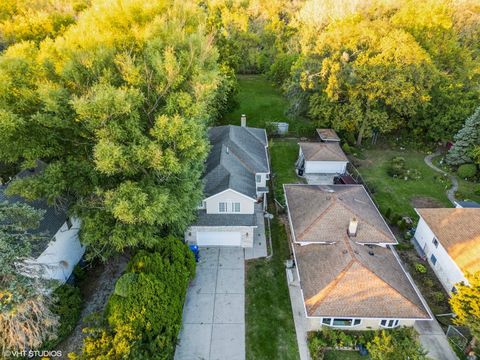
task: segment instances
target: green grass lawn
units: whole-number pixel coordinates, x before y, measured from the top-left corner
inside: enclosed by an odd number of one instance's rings
[[[444,179],[441,175],[430,168],[424,162],[425,154],[414,151],[408,151],[381,149],[370,149],[362,151],[366,159],[359,161],[360,165],[358,169],[369,187],[372,191],[375,199],[382,211],[385,212],[387,208],[391,208],[392,212],[401,215],[406,215],[417,218],[414,207],[453,207],[446,195],[446,188],[450,188],[450,182]],[[405,158],[407,169],[417,169],[422,177],[417,180],[407,180],[391,177],[386,173],[391,159],[396,156],[401,156]]]
[[[240,125],[240,118],[243,113],[247,116],[247,126],[265,128],[268,122],[286,122],[290,123],[289,130],[292,135],[314,136],[314,127],[306,120],[299,117],[292,117],[285,115],[289,105],[287,100],[282,94],[279,89],[262,75],[238,75],[238,91],[236,98],[238,105],[233,111],[226,115],[219,122],[220,125],[232,124],[235,125]]]
[[[246,283],[246,358],[254,360],[287,359],[299,359],[292,311],[287,284],[284,262],[290,255],[287,236],[285,230],[285,226],[279,222],[278,218],[274,218],[271,227],[273,250],[273,258],[266,259],[251,260],[247,262]]]
[[[447,172],[457,177],[459,184],[458,193],[457,191],[456,198],[459,200],[469,200],[473,201],[480,202],[480,196],[474,192],[479,188],[480,188],[480,184],[471,181],[467,181],[458,177],[459,176],[455,173],[447,166],[440,164],[441,156],[440,156],[433,159],[433,164]]]
[[[295,170],[294,165],[298,157],[299,148],[297,140],[287,140],[277,139],[271,143],[270,151],[273,174],[275,197],[279,202],[284,203],[283,184],[294,183],[304,183],[303,179],[297,176]]]

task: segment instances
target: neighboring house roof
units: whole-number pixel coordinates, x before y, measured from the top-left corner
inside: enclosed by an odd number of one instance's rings
[[[256,226],[256,214],[230,214],[232,213],[224,214],[207,214],[205,210],[199,210],[198,213],[197,221],[190,226]]]
[[[396,244],[397,241],[362,185],[285,185],[285,193],[296,242],[322,242],[331,243],[342,241],[347,231],[350,222],[354,217],[358,222],[357,233],[354,241],[361,243],[373,243]]]
[[[458,207],[465,208],[480,208],[480,204],[476,202],[472,201],[457,201],[456,204],[460,206]]]
[[[36,209],[40,209],[46,211],[37,229],[30,230],[32,234],[44,235],[41,240],[34,243],[32,249],[32,256],[35,258],[39,256],[47,248],[48,244],[65,222],[67,217],[66,209],[58,209],[52,206],[49,206],[45,200],[28,201],[19,196],[7,196],[5,192],[8,186],[3,184],[0,188],[0,202],[19,203],[27,204]],[[15,179],[18,179],[36,175],[42,172],[46,166],[44,162],[37,161],[37,168],[25,170],[15,176]]]
[[[480,209],[476,208],[424,208],[415,210],[421,216],[435,235],[438,240],[446,250],[450,256],[464,273],[468,272],[472,273],[480,271]]]
[[[334,141],[338,142],[341,140],[340,139],[337,134],[333,129],[316,129],[317,132],[319,136],[322,141]]]
[[[348,159],[341,148],[338,142],[301,142],[299,144],[303,154],[306,161],[348,161]]]
[[[270,173],[266,148],[268,145],[266,133],[265,129],[228,125],[226,126],[213,127],[209,131],[209,138],[212,146],[206,162],[206,170],[203,177],[204,185],[204,192],[207,197],[211,196],[227,189],[233,189],[240,193],[253,198],[256,198],[256,186],[255,173]]]
[[[393,251],[388,247],[358,243],[363,242],[379,243],[386,239],[391,243],[396,242],[365,190],[362,185],[338,185],[326,186],[304,185],[284,185],[288,210],[295,238],[302,234],[312,243],[296,243],[293,247],[307,314],[313,317],[407,318],[418,319],[430,319],[428,311],[401,266]],[[356,237],[349,237],[346,230],[353,214],[359,222]]]

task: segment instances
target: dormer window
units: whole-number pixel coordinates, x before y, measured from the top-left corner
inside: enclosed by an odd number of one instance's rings
[[[259,183],[262,181],[262,176],[259,174],[257,174],[256,177],[256,182]]]

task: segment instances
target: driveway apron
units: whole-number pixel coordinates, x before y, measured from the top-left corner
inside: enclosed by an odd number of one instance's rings
[[[197,266],[196,275],[189,287],[183,312],[183,323],[175,355],[175,360],[245,360],[245,327],[244,256],[244,248],[224,247],[226,248],[200,248],[200,260]]]

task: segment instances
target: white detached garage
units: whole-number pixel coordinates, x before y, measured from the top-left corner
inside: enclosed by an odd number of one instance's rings
[[[310,174],[345,174],[348,161],[338,142],[300,142],[299,157],[297,163],[297,169],[299,173]]]

